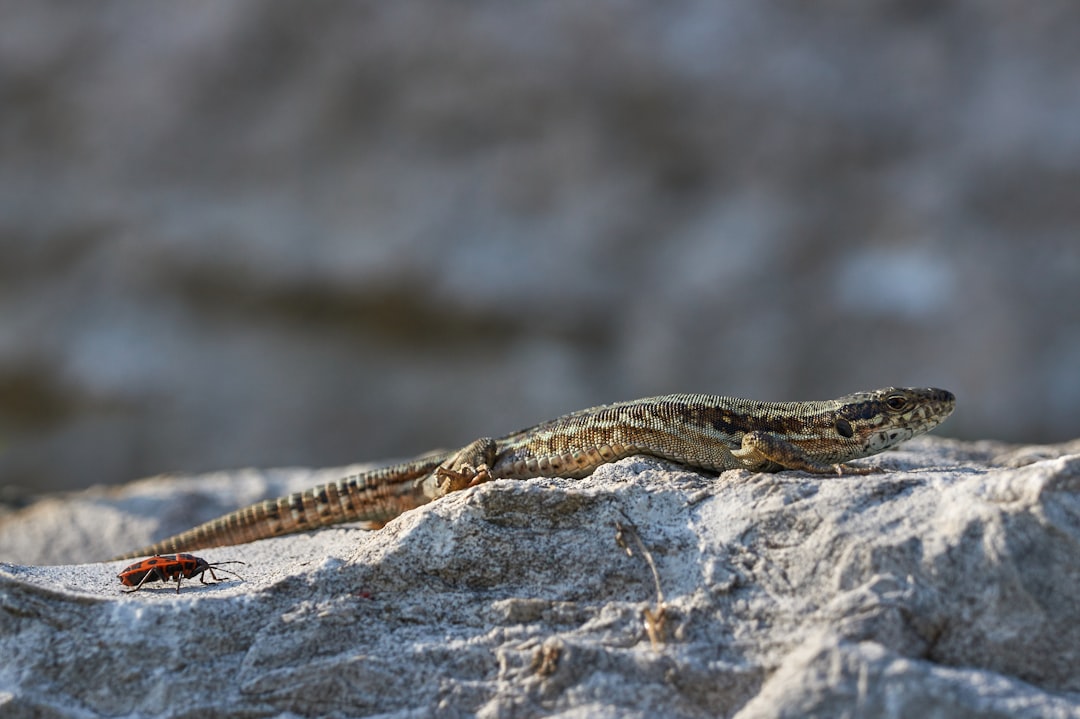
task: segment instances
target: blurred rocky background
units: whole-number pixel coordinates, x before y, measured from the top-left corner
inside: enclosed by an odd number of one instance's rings
[[[124,481],[159,472],[278,465],[326,466],[396,457],[505,432],[591,404],[677,391],[807,400],[890,384],[938,385],[956,391],[960,404],[944,435],[1052,442],[1080,434],[1080,5],[1066,2],[712,2],[303,2],[193,0],[189,2],[6,2],[0,6],[0,480],[9,495]]]

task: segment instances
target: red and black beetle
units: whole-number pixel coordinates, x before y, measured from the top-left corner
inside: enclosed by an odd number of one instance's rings
[[[121,591],[136,592],[147,582],[176,580],[176,592],[179,594],[181,579],[191,579],[197,576],[201,584],[208,584],[202,576],[208,571],[215,582],[221,581],[214,572],[215,568],[224,573],[231,574],[239,579],[243,578],[229,570],[219,569],[223,564],[245,564],[240,561],[230,561],[211,564],[204,559],[190,554],[182,553],[173,555],[156,555],[140,561],[125,568],[117,575],[123,585],[134,588]]]

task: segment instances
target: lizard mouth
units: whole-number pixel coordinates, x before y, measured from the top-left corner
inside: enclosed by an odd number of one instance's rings
[[[867,449],[877,452],[890,448],[913,437],[915,433],[914,431],[906,428],[902,429],[901,428],[873,433],[868,439],[867,444]]]

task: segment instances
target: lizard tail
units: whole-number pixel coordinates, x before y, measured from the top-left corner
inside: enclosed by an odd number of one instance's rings
[[[280,498],[260,502],[205,523],[194,528],[131,552],[115,557],[111,561],[246,543],[262,539],[312,530],[320,527],[348,522],[384,523],[406,511],[429,501],[417,480],[431,474],[446,457],[440,454],[354,475]]]

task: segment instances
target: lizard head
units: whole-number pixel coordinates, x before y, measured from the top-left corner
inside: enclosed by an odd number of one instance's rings
[[[839,436],[862,448],[863,456],[875,454],[934,428],[951,414],[955,406],[955,397],[951,392],[936,388],[900,388],[890,387],[866,392],[855,393],[836,400],[838,407],[833,418],[835,430]]]

